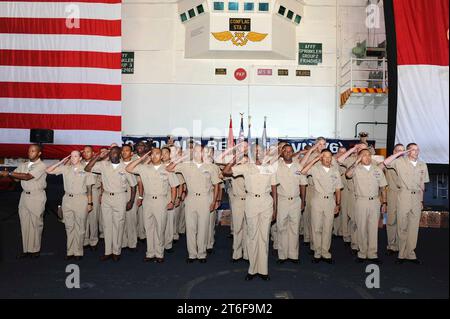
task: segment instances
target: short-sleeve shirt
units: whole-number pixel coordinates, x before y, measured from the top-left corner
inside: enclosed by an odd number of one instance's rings
[[[342,165],[343,166],[347,169],[350,168],[357,160],[358,158],[359,157],[354,154],[353,154],[346,159],[345,160]],[[350,192],[354,193],[354,183],[352,179],[347,179],[347,183],[346,184],[347,188]]]
[[[397,172],[392,168],[386,168],[385,170],[385,174],[388,185],[388,191],[391,192],[397,192],[399,189],[399,184]]]
[[[247,164],[242,164],[232,167],[233,177],[244,176],[245,188],[248,193],[261,195],[266,194],[270,194],[272,186],[276,186],[278,183],[275,168],[271,165],[264,165],[258,166],[253,163],[245,163]]]
[[[84,170],[85,165],[81,164],[76,166],[70,165],[62,165],[58,167],[54,171],[55,175],[63,175],[63,179],[64,189],[66,193],[73,194],[83,194],[87,192],[87,186],[95,184],[95,179],[93,174],[89,173]]]
[[[175,169],[175,173],[181,173],[183,176],[187,186],[189,192],[206,194],[211,192],[211,185],[216,185],[221,183],[218,173],[217,169],[214,164],[204,163],[197,167],[197,164],[193,162],[185,162],[177,165]]]
[[[285,163],[283,159],[280,159],[279,162],[277,172],[276,171],[277,177],[278,185],[277,189],[278,195],[286,197],[298,197],[300,194],[299,185],[308,185],[307,177],[299,172],[301,171],[300,164],[297,162],[293,161],[290,167]]]
[[[93,188],[97,188],[97,189],[101,187],[101,176],[97,174],[95,174],[91,172],[86,172],[94,181]],[[90,163],[83,160],[82,163],[84,166],[84,167]]]
[[[352,178],[354,183],[355,191],[356,196],[365,197],[379,197],[379,188],[387,186],[387,182],[385,176],[383,172],[379,167],[375,165],[371,165],[368,171],[363,165],[358,165],[355,169]]]
[[[407,157],[404,157],[394,160],[388,168],[394,168],[398,175],[398,180],[400,189],[404,189],[412,191],[418,191],[423,190],[424,184],[429,182],[429,176],[428,169],[426,163],[421,161],[417,161],[416,167],[411,163]]]
[[[45,190],[46,186],[46,176],[47,178],[46,169],[46,165],[39,159],[34,162],[28,162],[20,164],[13,172],[19,173],[30,174],[34,177],[32,179],[27,181],[23,180],[21,181],[21,185],[24,191],[29,191],[27,192],[36,191],[41,191]]]
[[[308,174],[312,176],[315,192],[325,195],[330,195],[335,193],[336,189],[340,189],[343,188],[339,171],[336,167],[332,165],[327,172],[323,166],[322,163],[318,162],[311,168]]]
[[[144,188],[144,193],[148,195],[157,195],[166,196],[170,194],[170,190],[172,187],[176,187],[180,185],[179,180],[174,173],[170,173],[166,170],[167,164],[162,164],[157,168],[152,164],[140,164],[134,168],[133,173],[140,175]]]
[[[137,185],[137,180],[135,176],[125,171],[126,165],[121,161],[114,170],[113,164],[109,161],[102,161],[97,163],[92,167],[92,172],[97,174],[101,174],[102,181],[104,190],[107,192],[116,193],[126,192],[129,187],[133,187]]]

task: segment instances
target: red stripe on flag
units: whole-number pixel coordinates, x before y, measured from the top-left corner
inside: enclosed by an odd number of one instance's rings
[[[63,158],[68,155],[74,150],[82,150],[84,146],[82,145],[64,145],[44,144],[42,159],[59,159]],[[0,144],[0,157],[13,158],[28,158],[28,149],[30,144]],[[95,152],[99,152],[100,148],[105,146],[101,146],[97,145],[93,147]]]
[[[56,0],[52,1],[48,0],[14,0],[14,2],[67,2],[78,3],[76,2],[83,3],[90,3],[109,4],[116,4],[121,3],[122,0]],[[11,2],[11,0],[0,0],[0,2]]]
[[[76,22],[65,18],[0,18],[0,33],[27,34],[61,34],[84,35],[111,36],[121,36],[121,20],[109,20],[87,19],[80,19],[78,23],[79,28],[73,27],[69,27]],[[67,22],[71,24],[66,25]]]
[[[34,114],[12,113],[0,113],[0,127],[4,128],[15,129],[43,128],[57,130],[88,130],[111,131],[121,131],[121,116],[93,115],[71,115],[49,114]]]
[[[417,0],[395,0],[394,5],[395,23],[397,43],[397,55],[398,65],[415,65],[419,64],[449,66],[449,42],[447,37],[449,26],[449,0],[435,0],[431,1]]]
[[[121,53],[87,52],[81,51],[50,51],[28,50],[0,50],[0,65],[29,66],[56,67],[75,67],[98,68],[121,69]]]
[[[33,98],[56,99],[81,99],[106,100],[121,101],[121,85],[89,84],[54,83],[0,82],[0,97],[11,98]]]

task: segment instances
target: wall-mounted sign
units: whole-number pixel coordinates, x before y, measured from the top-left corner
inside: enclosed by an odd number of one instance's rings
[[[317,65],[322,62],[323,56],[322,58],[323,53],[322,48],[322,43],[299,43],[299,65]]]
[[[251,19],[247,18],[229,18],[229,31],[219,32],[211,32],[214,38],[219,41],[225,42],[232,41],[233,45],[239,47],[247,45],[249,41],[252,42],[261,42],[267,37],[268,33],[260,33],[251,31]]]
[[[289,70],[287,69],[278,69],[278,76],[288,76],[289,74]]]
[[[218,75],[226,75],[227,73],[227,69],[225,68],[216,68],[215,70],[215,74]]]
[[[229,23],[230,27],[229,28],[230,31],[246,32],[250,32],[251,30],[251,19],[247,18],[230,18]]]
[[[272,76],[273,72],[272,69],[258,69],[257,72],[258,76]]]
[[[296,76],[305,77],[310,77],[311,75],[311,70],[296,70]]]
[[[240,68],[235,71],[234,75],[236,79],[236,80],[241,81],[245,80],[247,77],[247,73],[245,69],[241,68]]]
[[[122,52],[121,63],[122,70],[122,74],[134,74],[134,52]]]

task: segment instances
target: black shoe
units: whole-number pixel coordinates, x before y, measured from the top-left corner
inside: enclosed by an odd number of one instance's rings
[[[100,260],[103,261],[109,260],[112,256],[113,255],[104,255],[100,257]]]
[[[262,280],[266,281],[270,281],[270,279],[269,275],[262,275],[260,274],[259,276]]]
[[[23,259],[28,257],[31,255],[28,253],[19,253],[16,257],[16,259]]]
[[[367,260],[362,258],[357,257],[355,260],[355,262],[360,264],[365,262]]]
[[[417,265],[423,265],[423,262],[422,261],[418,259],[413,259],[415,260],[408,260],[409,262]]]
[[[186,261],[186,263],[190,264],[194,262],[196,259],[187,258]]]
[[[368,259],[368,262],[371,263],[379,265],[382,265],[382,261],[378,258],[373,258],[375,259]]]
[[[393,256],[398,254],[398,251],[393,251],[395,250],[388,249],[385,253],[386,256]]]
[[[40,252],[36,252],[34,253],[30,253],[30,255],[32,259],[36,259],[40,257]]]
[[[146,262],[153,262],[154,258],[144,257],[143,261]]]
[[[284,264],[286,261],[286,259],[278,259],[277,262],[277,264]]]
[[[207,254],[212,254],[214,252],[212,248],[210,249],[208,249],[206,250]]]
[[[315,256],[312,260],[312,263],[316,264],[320,262],[321,260],[321,258],[315,258]]]
[[[308,253],[308,255],[314,256],[313,255],[315,254],[314,250],[312,250],[310,249]]]
[[[155,258],[154,261],[156,263],[164,263],[164,258]]]
[[[249,274],[247,274],[245,278],[245,281],[250,281],[254,279],[255,275]]]
[[[122,256],[118,255],[113,254],[112,257],[112,259],[114,262],[118,262],[121,258],[121,257]]]
[[[231,262],[234,263],[238,263],[241,259],[242,261],[242,258],[236,259],[232,258]]]
[[[72,258],[76,261],[78,261],[82,260],[82,256],[74,256],[74,258]]]
[[[205,258],[199,259],[199,262],[202,263],[206,263],[207,261],[207,259]]]
[[[172,248],[168,249],[165,249],[165,252],[168,253],[173,253],[174,251],[174,249]]]
[[[351,254],[355,256],[358,254],[358,250],[352,249],[351,250]]]
[[[98,247],[98,245],[94,245],[96,246],[90,246],[90,250],[94,252],[95,251],[97,251]]]
[[[75,257],[72,255],[68,256],[70,255],[66,255],[64,258],[64,260],[67,260],[65,261],[73,259]]]
[[[323,261],[331,265],[335,264],[335,261],[331,258],[322,258]]]
[[[300,263],[299,259],[289,259],[290,262],[295,264],[299,264]]]
[[[397,258],[396,262],[394,263],[399,264],[404,264],[405,262],[405,260],[403,259]]]

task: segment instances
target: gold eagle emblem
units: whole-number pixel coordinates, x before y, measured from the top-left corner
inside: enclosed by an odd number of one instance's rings
[[[267,36],[268,34],[259,33],[255,32],[237,32],[233,33],[229,31],[225,31],[223,32],[219,32],[215,33],[213,32],[212,34],[216,40],[220,41],[225,42],[231,41],[235,46],[243,46],[247,45],[248,41],[255,42],[260,42],[264,40]]]

